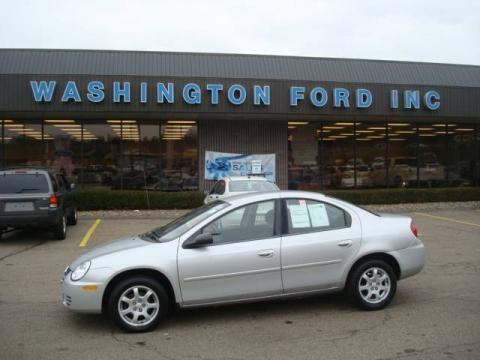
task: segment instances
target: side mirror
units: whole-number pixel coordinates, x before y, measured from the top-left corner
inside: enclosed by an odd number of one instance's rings
[[[190,238],[184,242],[182,247],[186,249],[192,249],[204,247],[213,244],[213,238],[212,234],[208,233],[204,233],[202,234],[198,234],[197,236]]]

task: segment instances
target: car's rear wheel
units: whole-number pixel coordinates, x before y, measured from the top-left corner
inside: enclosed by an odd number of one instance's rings
[[[76,225],[78,221],[78,217],[77,210],[76,208],[73,208],[67,219],[67,225]]]
[[[66,214],[63,214],[60,220],[54,227],[54,235],[55,239],[59,240],[63,240],[66,238],[67,228],[67,219],[65,215]]]
[[[154,279],[146,276],[135,276],[124,280],[117,284],[112,291],[108,301],[108,312],[110,317],[119,327],[128,332],[141,332],[150,331],[156,328],[161,320],[168,314],[169,306],[169,302],[167,294],[163,286]]]
[[[396,285],[397,281],[396,276],[391,266],[387,263],[381,260],[368,260],[355,267],[352,272],[347,285],[347,290],[350,297],[356,305],[365,310],[379,310],[385,307],[391,302],[396,291]]]

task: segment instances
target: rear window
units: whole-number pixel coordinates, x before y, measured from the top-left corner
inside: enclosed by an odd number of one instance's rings
[[[266,181],[244,180],[238,181],[231,181],[229,185],[230,189],[230,192],[241,192],[256,191],[254,192],[263,191],[275,191],[279,188],[274,184],[270,182]]]
[[[0,176],[0,194],[10,194],[33,193],[45,193],[49,192],[48,182],[46,176],[42,174],[4,174]]]

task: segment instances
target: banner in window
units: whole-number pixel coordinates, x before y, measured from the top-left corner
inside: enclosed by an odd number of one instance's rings
[[[205,180],[217,180],[225,177],[232,176],[262,175],[272,182],[276,182],[275,163],[275,154],[251,154],[251,155],[205,151]]]

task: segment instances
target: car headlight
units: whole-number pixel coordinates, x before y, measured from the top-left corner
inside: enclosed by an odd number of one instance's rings
[[[90,267],[91,263],[90,261],[86,261],[84,262],[75,268],[71,274],[71,280],[73,281],[77,281],[81,279],[85,276],[88,271]]]

